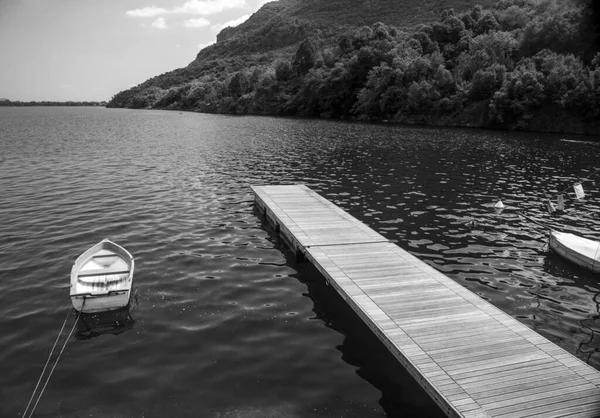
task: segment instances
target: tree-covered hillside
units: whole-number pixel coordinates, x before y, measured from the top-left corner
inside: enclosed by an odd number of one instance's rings
[[[600,57],[595,39],[599,30],[593,21],[589,3],[572,0],[502,0],[487,8],[457,1],[346,0],[347,8],[335,10],[324,0],[281,0],[266,5],[240,27],[225,29],[217,44],[202,51],[188,67],[155,77],[132,89],[117,94],[108,105],[114,107],[181,109],[205,112],[269,114],[384,120],[398,122],[584,132],[600,132]],[[408,28],[417,16],[428,17],[438,14],[437,19]],[[437,9],[443,4],[452,4],[462,8]],[[331,26],[337,15],[339,24]]]
[[[217,44],[200,52],[196,61],[202,61],[211,58],[222,58],[235,55],[246,55],[253,52],[265,52],[292,45],[296,45],[308,36],[317,36],[327,38],[351,29],[380,22],[400,29],[413,27],[417,24],[436,20],[443,10],[453,8],[457,11],[469,11],[476,3],[487,7],[496,0],[278,0],[266,4],[245,22],[236,27],[224,29],[217,37]]]

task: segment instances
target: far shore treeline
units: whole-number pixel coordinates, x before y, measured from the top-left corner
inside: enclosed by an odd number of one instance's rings
[[[26,107],[39,106],[106,106],[106,102],[88,101],[66,101],[62,102],[56,101],[13,101],[6,99],[0,99],[0,106]]]
[[[187,67],[157,76],[131,89],[117,93],[106,106],[113,107],[172,109],[219,113],[306,116],[451,126],[462,126],[600,134],[600,55],[598,47],[598,26],[593,17],[593,2],[572,0],[502,0],[486,8],[477,5],[460,12],[450,9],[441,11],[439,20],[402,29],[382,23],[359,27],[345,26],[345,31],[324,29],[297,19],[289,27],[289,38],[298,37],[294,45],[267,50],[251,43],[254,38],[250,32],[246,33],[244,48],[239,48],[245,26],[238,30],[236,44],[223,37],[230,33],[221,33],[222,41],[200,52],[197,59]],[[226,45],[238,45],[237,52],[227,54]],[[278,36],[285,39],[280,26]]]

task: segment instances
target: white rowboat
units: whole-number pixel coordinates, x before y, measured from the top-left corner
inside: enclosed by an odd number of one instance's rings
[[[550,231],[549,247],[558,254],[571,262],[596,273],[600,273],[600,242],[595,241],[580,237],[572,234],[555,231]]]
[[[134,260],[130,253],[120,246],[108,240],[104,240],[90,248],[77,258],[72,268],[70,294],[74,308],[83,313],[109,311],[119,309],[128,305],[133,281]]]

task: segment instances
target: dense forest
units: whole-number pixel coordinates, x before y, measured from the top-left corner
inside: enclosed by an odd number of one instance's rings
[[[185,68],[161,75],[114,96],[107,106],[118,107],[172,109],[222,113],[287,115],[459,126],[470,126],[560,132],[600,133],[600,54],[598,48],[598,31],[590,3],[577,1],[535,0],[501,0],[487,8],[477,5],[459,13],[453,9],[443,10],[438,20],[407,29],[380,23],[340,31],[299,25],[290,28],[290,39],[299,39],[293,46],[269,51],[263,47],[245,48],[256,52],[244,55],[215,54],[213,50],[201,51],[197,60]],[[222,37],[231,39],[236,34],[230,29]]]

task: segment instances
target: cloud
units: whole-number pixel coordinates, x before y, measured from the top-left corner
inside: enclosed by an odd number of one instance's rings
[[[214,32],[219,32],[226,27],[234,27],[246,21],[250,16],[251,15],[245,15],[235,20],[231,20],[224,23],[220,24],[213,25],[210,29]]]
[[[157,19],[150,25],[154,28],[159,29],[166,29],[167,27],[166,21],[165,18],[161,17]]]
[[[189,0],[181,6],[174,9],[173,12],[178,13],[192,14],[207,15],[218,13],[228,9],[238,8],[246,5],[246,0],[215,0],[211,1],[197,0]]]
[[[257,9],[258,9],[264,5],[265,4],[273,1],[275,0],[259,0],[257,3]]]
[[[246,6],[246,0],[188,0],[180,6],[171,9],[167,9],[155,6],[150,6],[138,9],[130,10],[126,12],[127,15],[135,17],[153,17],[161,15],[173,13],[180,14],[203,15],[209,15],[219,13],[225,10],[230,9],[238,8]]]
[[[186,20],[185,20],[182,25],[188,28],[200,28],[208,26],[210,23],[210,21],[204,18],[194,18]]]
[[[148,6],[150,7],[146,7],[139,9],[131,10],[126,12],[127,15],[137,17],[152,17],[157,16],[161,14],[167,13],[166,9],[154,6]]]

